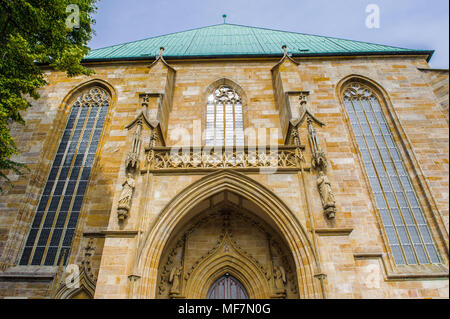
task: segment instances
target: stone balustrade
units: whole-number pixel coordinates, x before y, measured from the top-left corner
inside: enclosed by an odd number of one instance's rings
[[[210,146],[202,147],[155,147],[146,149],[147,166],[146,164],[143,169],[158,172],[163,172],[184,171],[188,170],[197,171],[211,171],[221,169],[231,169],[249,171],[254,171],[265,170],[273,172],[282,171],[296,171],[300,169],[300,165],[301,151],[303,147],[297,147],[294,145],[273,145],[269,146],[214,147]]]

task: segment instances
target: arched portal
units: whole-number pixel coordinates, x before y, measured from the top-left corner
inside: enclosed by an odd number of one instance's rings
[[[158,285],[157,298],[179,298],[200,299],[207,298],[212,286],[221,278],[231,276],[239,282],[248,297],[253,299],[276,298],[298,298],[298,282],[293,257],[279,233],[250,209],[256,212],[255,208],[250,207],[238,194],[227,191],[223,191],[205,200],[191,210],[196,215],[180,225],[173,233],[162,255],[158,270],[157,281]],[[223,289],[238,288],[231,280],[220,281],[224,286],[217,286],[217,293]],[[235,291],[231,296],[239,297],[236,290],[225,290],[228,292]],[[278,268],[282,273],[280,278],[276,277]]]
[[[247,290],[250,298],[321,298],[322,294],[318,280],[314,278],[316,271],[316,259],[307,233],[296,217],[280,199],[264,186],[243,174],[227,170],[223,170],[204,177],[188,187],[180,193],[164,208],[148,233],[139,252],[136,270],[142,275],[133,298],[206,298],[208,290],[214,282],[227,273],[238,279]],[[197,236],[198,240],[189,242],[193,237]],[[211,233],[218,236],[203,236]]]

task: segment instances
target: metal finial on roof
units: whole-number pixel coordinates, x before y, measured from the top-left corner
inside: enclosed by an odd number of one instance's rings
[[[160,56],[162,56],[165,49],[164,47],[160,47]]]
[[[286,45],[282,45],[282,48],[285,55],[287,55],[287,46]]]
[[[224,20],[224,25],[226,22],[226,20],[227,16],[228,15],[224,14],[222,16]]]

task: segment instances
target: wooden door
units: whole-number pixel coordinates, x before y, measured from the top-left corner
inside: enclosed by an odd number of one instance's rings
[[[215,282],[210,288],[207,295],[207,299],[249,299],[248,294],[246,290],[242,284],[235,278],[229,275],[224,275]]]

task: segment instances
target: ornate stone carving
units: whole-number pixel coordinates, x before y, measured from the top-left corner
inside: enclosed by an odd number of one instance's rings
[[[184,249],[187,235],[188,231],[177,243],[175,247],[171,251],[168,257],[166,264],[163,266],[163,270],[161,275],[161,279],[158,287],[160,296],[167,288],[169,291],[169,297],[173,298],[180,297],[182,292],[182,281],[184,269],[184,261],[185,253]]]
[[[59,288],[52,294],[52,298],[61,299],[70,299],[79,294],[84,293],[87,297],[92,298],[94,297],[95,289],[97,278],[94,273],[92,269],[91,261],[95,251],[94,240],[93,238],[90,238],[87,244],[84,249],[85,252],[83,257],[79,271],[76,277],[72,278],[72,282],[77,282],[78,284],[73,286],[66,284],[66,280],[68,273],[63,276],[58,276],[55,279],[55,286]],[[63,255],[62,260],[65,259]]]
[[[328,218],[334,218],[336,213],[336,210],[334,194],[331,187],[330,183],[327,177],[324,173],[323,171],[319,171],[319,174],[317,180],[317,184],[321,198],[324,211]]]
[[[130,209],[131,209],[132,198],[134,191],[135,185],[135,181],[132,174],[128,172],[127,176],[127,180],[122,184],[122,191],[119,199],[117,213],[118,211],[118,217],[121,222],[127,218],[128,218]]]
[[[149,148],[147,159],[151,167],[156,170],[177,169],[207,169],[234,168],[258,168],[271,167],[289,169],[297,169],[295,157],[296,155],[296,148],[291,146],[279,146],[276,151],[268,149],[264,150],[254,149],[247,147],[240,147],[232,149],[218,148],[214,149],[206,148],[199,150],[193,148],[176,150],[165,147]]]
[[[296,165],[302,167],[301,162],[305,161],[304,160],[304,158],[302,150],[300,138],[298,133],[298,129],[297,127],[293,127],[291,131],[290,137],[292,142],[296,147],[295,149]]]
[[[139,119],[137,123],[137,127],[133,137],[132,145],[130,150],[127,156],[126,162],[126,166],[127,170],[131,169],[135,170],[138,167],[141,144],[142,123],[142,119]]]
[[[312,154],[311,161],[312,168],[318,171],[318,176],[316,181],[319,192],[321,199],[322,205],[324,212],[328,219],[335,218],[336,210],[336,205],[333,191],[332,190],[331,185],[326,174],[327,170],[328,162],[325,152],[322,151],[318,142],[316,131],[313,125],[313,120],[310,118],[307,119],[308,126],[309,140]]]
[[[311,110],[309,108],[308,102],[309,92],[307,91],[301,91],[303,92],[298,92],[299,94],[298,105],[298,114],[299,114],[298,118],[293,120],[292,124],[297,127],[301,126],[305,119],[311,120],[321,126],[324,126],[325,124],[317,118],[315,116]]]
[[[82,268],[91,279],[94,279],[95,277],[92,271],[91,260],[92,257],[95,251],[94,241],[95,240],[91,238],[84,249],[85,251],[84,257],[81,263]]]
[[[327,166],[327,162],[328,162],[325,154],[321,149],[317,139],[317,136],[316,131],[312,123],[312,119],[308,118],[307,122],[308,124],[308,128],[309,138],[311,149],[312,155],[311,164],[313,168],[319,171],[323,171],[326,172]]]
[[[258,256],[253,256],[254,250],[248,250],[248,243],[245,239],[246,234],[242,233],[243,228],[257,229],[256,234],[269,236],[270,230],[248,212],[239,209],[236,203],[222,202],[215,205],[211,202],[211,206],[200,216],[194,218],[191,225],[181,233],[168,254],[166,259],[160,267],[158,286],[158,298],[183,298],[191,296],[193,287],[199,285],[206,290],[208,285],[202,286],[202,280],[210,279],[209,275],[199,281],[198,277],[211,265],[217,263],[217,267],[228,267],[227,270],[233,272],[234,262],[241,267],[244,262],[254,273],[258,273],[260,281],[268,288],[264,290],[268,297],[281,298],[291,297],[297,295],[297,287],[296,276],[286,251],[280,247],[279,243],[271,240],[276,255],[274,264],[281,267],[274,278],[273,264],[269,261],[271,257],[269,250],[265,250],[267,256],[262,259],[260,250]],[[211,227],[216,227],[217,232],[211,234],[208,244],[199,249],[202,253],[197,255],[196,247],[199,233],[207,229],[210,233]],[[276,279],[278,287],[281,282],[284,288],[276,289],[274,283]],[[224,194],[223,200],[227,201],[228,195]],[[186,248],[186,256],[181,252]],[[230,264],[225,261],[234,261]],[[206,246],[209,250],[203,250]]]
[[[279,260],[278,264],[283,265],[283,269],[285,273],[286,281],[286,283],[290,283],[289,285],[292,293],[297,293],[297,288],[296,279],[294,273],[294,271],[289,262],[287,257],[283,252],[279,243],[275,240],[271,238],[269,238],[269,245],[271,245],[271,250],[274,255],[277,256],[278,260]]]
[[[373,99],[377,99],[377,97],[372,90],[371,90],[360,83],[356,82],[351,82],[348,86],[344,93],[345,97],[351,99],[364,100]]]
[[[286,290],[285,286],[287,282],[285,270],[283,266],[275,266],[274,268],[274,272],[273,277],[274,275],[274,281],[275,289],[276,293],[280,295],[284,295],[286,294]]]
[[[234,104],[241,103],[241,99],[237,92],[231,88],[227,86],[223,85],[216,90],[214,91],[213,96],[216,103],[220,103],[224,104],[229,103]]]
[[[309,95],[309,92],[305,91],[303,91],[299,93],[299,106],[302,108],[306,107],[306,105],[308,101],[307,99]]]
[[[108,94],[106,90],[97,86],[95,87],[90,89],[86,92],[82,94],[79,95],[73,105],[73,107],[99,107],[101,106],[105,103],[109,103],[111,99],[110,95]]]
[[[320,151],[312,153],[311,164],[313,169],[326,172],[327,166],[328,166],[328,162],[326,156],[326,155],[323,151]]]
[[[171,271],[169,277],[169,283],[173,284],[172,285],[170,290],[170,294],[171,296],[180,294],[180,282],[182,274],[182,266],[174,266]]]
[[[294,127],[291,133],[291,137],[293,144],[297,147],[299,147],[301,145],[300,138],[298,132],[298,128],[296,127]]]

